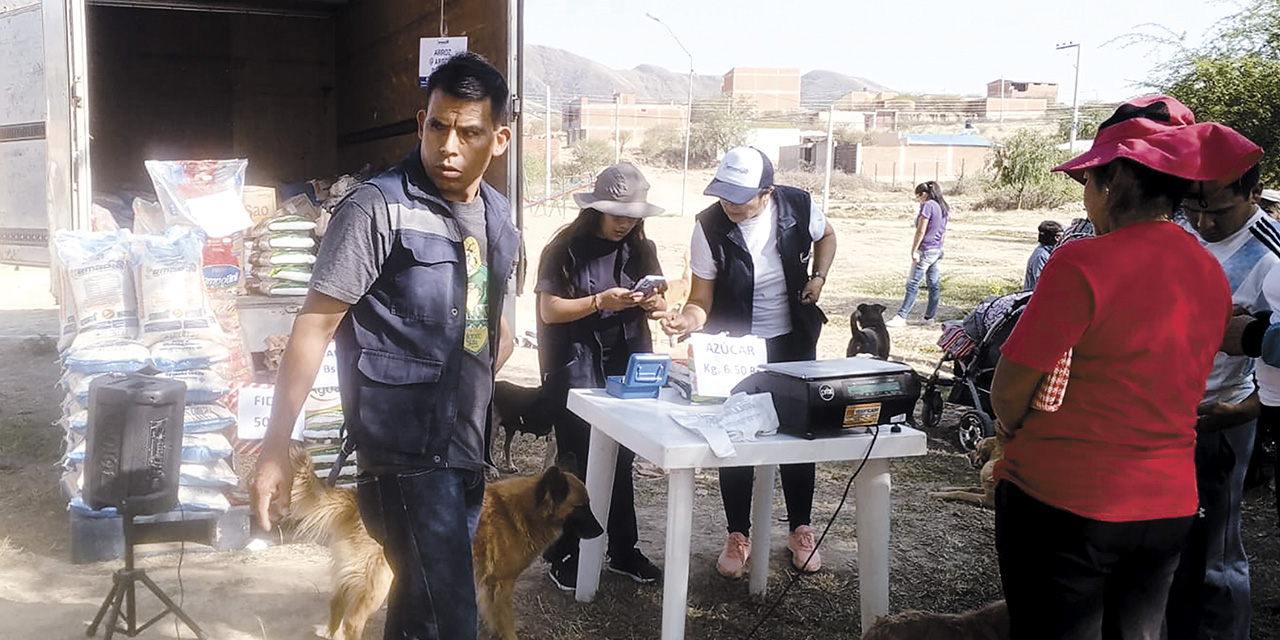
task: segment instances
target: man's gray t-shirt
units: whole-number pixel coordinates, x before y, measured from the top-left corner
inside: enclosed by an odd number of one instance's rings
[[[488,253],[484,202],[478,195],[471,203],[449,203],[463,238],[467,264],[467,317],[458,401],[458,420],[448,454],[449,466],[480,470],[484,467],[484,432],[493,386],[488,328]],[[340,204],[327,229],[319,250],[310,285],[312,289],[348,304],[356,304],[376,281],[395,241],[386,200],[379,189],[371,185],[361,185]],[[357,457],[362,468],[413,467],[427,466],[424,461],[392,452],[362,450]]]

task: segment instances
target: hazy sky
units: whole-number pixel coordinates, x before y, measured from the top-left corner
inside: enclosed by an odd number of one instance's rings
[[[1152,22],[1185,35],[1195,45],[1216,21],[1239,10],[1234,0],[1166,0],[1156,3],[1127,0],[1076,0],[1072,2],[1045,2],[1041,0],[883,0],[874,3],[851,0],[531,0],[525,3],[525,42],[559,47],[621,70],[646,62],[684,73],[689,60],[660,24],[644,17],[648,10],[662,19],[691,52],[696,73],[722,75],[734,66],[782,66],[832,70],[869,79],[901,91],[970,94],[985,93],[985,84],[1002,76],[1013,80],[1058,82],[1061,102],[1070,104],[1076,50],[1055,51],[1054,44],[1074,41],[1081,44],[1080,100],[1119,100],[1145,92],[1132,85],[1147,78],[1161,55],[1148,46],[1124,46],[1107,42]]]

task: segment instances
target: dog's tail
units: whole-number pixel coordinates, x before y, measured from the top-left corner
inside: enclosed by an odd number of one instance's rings
[[[352,524],[351,514],[358,511],[353,490],[330,487],[316,475],[314,466],[308,451],[296,445],[291,452],[294,471],[289,519],[294,525],[295,533],[300,539],[311,542],[324,543],[335,537],[341,537]],[[358,523],[358,515],[354,521]]]

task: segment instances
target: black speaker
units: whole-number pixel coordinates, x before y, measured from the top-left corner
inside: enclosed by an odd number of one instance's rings
[[[179,381],[138,374],[119,374],[98,377],[90,387],[83,500],[91,509],[99,509],[110,506],[132,515],[149,515],[169,511],[177,505],[186,385]]]

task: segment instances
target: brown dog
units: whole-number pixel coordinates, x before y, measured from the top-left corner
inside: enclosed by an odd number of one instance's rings
[[[1010,636],[1010,626],[1007,607],[1004,600],[998,600],[981,609],[960,614],[943,614],[920,611],[907,611],[899,614],[879,618],[862,636],[861,640],[1008,640]]]
[[[579,479],[552,466],[538,476],[512,478],[487,485],[473,549],[473,559],[479,611],[487,627],[502,640],[517,639],[512,598],[518,577],[562,532],[569,531],[587,540],[603,534],[603,529],[591,512],[586,488]],[[291,497],[291,517],[301,538],[326,542],[332,552],[335,590],[330,602],[329,634],[333,640],[360,640],[367,621],[386,599],[393,576],[379,545],[368,533],[359,514],[353,488],[330,488],[316,476],[309,456],[298,447],[293,458],[295,473]]]
[[[933,497],[946,500],[960,500],[974,503],[990,508],[994,508],[994,497],[995,483],[993,475],[996,463],[1003,458],[1004,446],[997,437],[990,437],[980,440],[977,447],[968,454],[971,465],[975,468],[981,468],[980,476],[981,488],[949,488],[939,492],[931,493]]]

